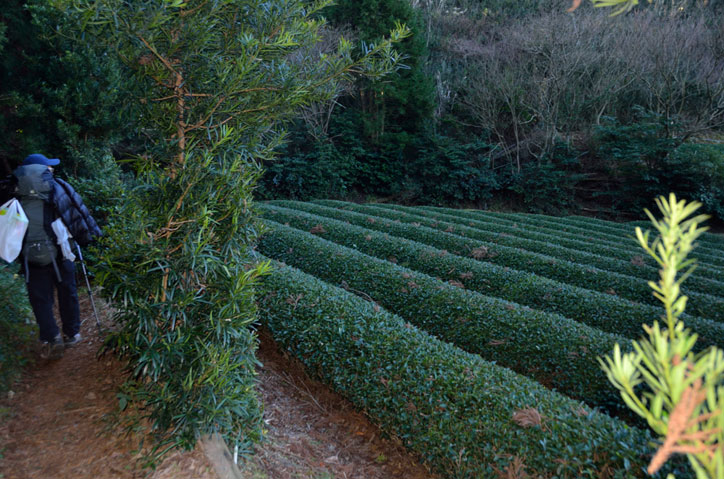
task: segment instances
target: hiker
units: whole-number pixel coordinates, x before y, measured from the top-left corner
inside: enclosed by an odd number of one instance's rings
[[[41,154],[31,154],[25,158],[22,164],[13,173],[14,192],[13,196],[19,200],[28,218],[28,227],[20,254],[21,268],[25,276],[29,299],[39,328],[40,356],[45,359],[58,359],[63,356],[64,348],[77,345],[82,339],[80,332],[80,315],[74,265],[70,244],[58,244],[58,237],[54,230],[59,224],[51,225],[55,220],[60,219],[78,245],[85,246],[102,233],[77,193],[67,182],[53,176],[53,167],[60,163],[59,159],[50,159]],[[53,310],[56,289],[62,326],[62,334],[55,321]]]

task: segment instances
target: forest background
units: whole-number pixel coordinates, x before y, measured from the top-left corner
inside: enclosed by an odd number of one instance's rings
[[[341,35],[368,49],[400,21],[411,27],[413,35],[398,46],[407,67],[382,80],[361,79],[340,86],[333,99],[309,106],[288,127],[287,142],[268,163],[255,195],[259,198],[294,198],[380,199],[408,203],[502,208],[549,213],[585,211],[615,218],[639,217],[655,196],[673,191],[681,197],[703,202],[705,210],[720,220],[724,217],[724,30],[721,18],[724,2],[693,0],[659,1],[614,19],[590,6],[567,14],[568,1],[341,0],[321,13],[329,19],[319,50],[330,49]],[[28,11],[21,0],[11,0],[0,15],[0,173],[7,174],[28,152],[41,151],[64,160],[62,174],[90,181],[86,192],[101,210],[109,205],[100,197],[108,195],[124,171],[116,161],[143,152],[148,133],[136,128],[137,106],[124,94],[127,77],[119,60],[91,41],[79,43],[58,33],[64,19],[51,9]]]

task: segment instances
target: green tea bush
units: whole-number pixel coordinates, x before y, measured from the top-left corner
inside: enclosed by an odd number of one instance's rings
[[[412,208],[394,205],[386,208],[439,221],[444,225],[452,224],[472,228],[485,234],[478,233],[479,240],[487,237],[492,242],[540,253],[578,263],[643,279],[647,279],[656,274],[657,270],[653,266],[654,260],[646,261],[642,258],[640,263],[630,261],[637,253],[631,249],[602,245],[580,237],[571,239],[555,234],[550,234],[533,229],[462,218],[456,215],[437,212],[419,208]],[[715,295],[724,295],[724,282],[718,281],[722,278],[720,273],[712,268],[700,268],[708,273],[707,277],[693,277],[688,286],[692,290]]]
[[[417,208],[487,223],[502,224],[525,231],[538,232],[548,235],[553,235],[565,241],[572,240],[578,243],[583,242],[592,246],[601,245],[629,252],[629,259],[634,252],[633,247],[634,243],[632,237],[623,231],[616,235],[593,231],[589,228],[569,225],[565,218],[549,216],[534,216],[517,213],[501,213],[477,210],[466,210],[424,206]],[[698,268],[695,275],[712,279],[721,279],[721,273],[715,264],[710,264],[708,269]],[[722,259],[721,248],[716,248],[701,246],[701,254],[708,259],[712,259],[714,263]],[[656,265],[655,261],[641,257],[642,261],[646,264]],[[376,206],[394,209],[394,205],[376,204]]]
[[[276,340],[302,362],[310,372],[329,384],[364,412],[387,433],[396,436],[443,477],[460,479],[465,478],[494,477],[517,469],[535,477],[579,478],[588,477],[632,478],[645,476],[647,434],[623,424],[497,365],[465,352],[433,337],[372,303],[288,266],[278,266],[264,281],[259,298],[261,316]]]
[[[33,339],[34,321],[22,277],[18,276],[16,267],[11,265],[0,265],[0,306],[0,392],[9,390],[14,380],[20,373],[22,366],[26,363],[28,348]]]
[[[484,138],[473,138],[467,142],[431,131],[414,140],[407,154],[410,158],[405,161],[405,175],[402,195],[405,200],[411,202],[425,201],[438,204],[480,203],[489,201],[503,187],[500,176],[490,167],[489,152],[492,147]]]
[[[479,294],[330,242],[303,231],[266,221],[270,230],[260,239],[258,248],[261,253],[369,298],[421,328],[457,346],[531,377],[574,398],[614,410],[622,405],[613,395],[614,390],[596,368],[596,357],[611,349],[616,342],[621,342],[622,336],[606,333],[555,314],[535,311],[517,304]]]
[[[341,151],[333,142],[323,138],[312,141],[306,136],[304,126],[298,122],[291,130],[289,143],[285,145],[279,155],[267,163],[264,175],[258,186],[257,195],[258,199],[283,198],[302,200],[322,198],[342,198],[347,194],[353,180],[354,163],[352,155]]]
[[[580,168],[579,159],[580,153],[575,151],[570,145],[557,140],[549,150],[544,150],[535,161],[521,162],[521,166],[510,171],[503,170],[501,183],[505,184],[505,192],[514,196],[514,204],[518,204],[522,210],[545,213],[556,213],[576,208],[576,188],[580,180],[585,177],[578,172]]]
[[[649,225],[650,223],[639,221],[621,224],[596,218],[581,216],[569,216],[560,219],[563,224],[589,229],[593,232],[601,232],[614,235],[620,235],[630,230],[630,226],[634,225],[643,226]],[[697,241],[705,248],[702,248],[710,254],[715,254],[722,255],[722,248],[724,245],[724,237],[709,232],[705,232]]]
[[[437,228],[440,224],[430,221],[426,223],[436,228],[422,226],[427,221],[423,218],[417,220],[406,218],[407,224],[400,221],[406,214],[378,208],[333,201],[321,201],[310,204],[306,203],[273,201],[272,203],[351,222],[352,223],[424,243],[464,256],[472,256],[483,261],[533,273],[562,282],[605,293],[612,294],[637,302],[656,305],[657,302],[651,293],[645,281],[536,253],[460,236]],[[695,315],[716,320],[724,319],[724,305],[720,299],[713,296],[698,294],[689,305]],[[457,231],[465,228],[453,226],[453,230]],[[324,207],[325,203],[334,207]]]
[[[631,302],[614,296],[560,283],[533,274],[450,254],[426,245],[336,220],[277,206],[259,204],[263,217],[301,230],[308,231],[322,238],[381,259],[395,258],[397,264],[451,282],[456,282],[471,290],[547,312],[553,312],[604,331],[636,339],[641,335],[641,324],[662,313],[660,308]],[[724,324],[709,320],[687,316],[686,321],[699,335],[699,347],[724,345]]]

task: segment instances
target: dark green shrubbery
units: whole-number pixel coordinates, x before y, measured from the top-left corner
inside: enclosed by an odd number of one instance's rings
[[[469,291],[426,275],[327,241],[308,233],[268,221],[270,229],[260,240],[258,247],[261,253],[369,298],[421,328],[459,347],[534,378],[572,397],[616,411],[621,405],[612,388],[598,371],[595,358],[623,340],[622,336],[606,333],[555,314],[535,311],[517,304]]]
[[[395,258],[398,264],[446,281],[456,281],[471,290],[544,311],[556,313],[610,333],[620,334],[635,339],[641,335],[641,325],[661,314],[660,308],[624,300],[609,294],[601,293],[551,280],[537,275],[451,254],[445,254],[440,250],[423,244],[329,218],[269,204],[260,204],[262,216],[278,223],[283,223],[304,231],[312,231],[315,235],[381,259]],[[686,324],[699,334],[699,346],[703,348],[710,345],[724,346],[724,324],[686,315]]]
[[[526,211],[548,213],[560,213],[575,208],[575,188],[580,180],[585,176],[578,172],[579,168],[578,152],[562,142],[557,141],[550,151],[543,152],[537,160],[524,163],[519,170],[503,170],[501,182],[506,185],[505,191],[514,196],[514,202]]]
[[[697,200],[702,203],[703,209],[714,217],[724,221],[724,144],[701,144],[687,143],[678,147],[670,156],[671,167],[678,171],[682,171],[681,176],[687,180],[681,195],[686,195],[692,200]]]
[[[282,147],[279,156],[268,162],[257,192],[257,198],[266,199],[281,197],[302,200],[325,198],[342,198],[346,196],[354,178],[355,161],[351,152],[341,149],[333,142],[325,138],[312,139],[304,135],[307,131],[305,125],[300,122],[296,122],[290,133],[290,141]]]
[[[27,360],[27,349],[33,339],[34,321],[23,282],[23,278],[18,276],[16,267],[2,264],[0,268],[0,326],[0,392],[7,391]]]
[[[475,250],[485,249],[481,260],[523,271],[528,271],[548,278],[600,292],[613,292],[620,297],[647,304],[658,305],[651,293],[646,281],[545,255],[476,238],[476,230],[460,225],[446,224],[419,216],[379,207],[324,200],[312,204],[294,203],[294,208],[325,216],[329,216],[373,229],[421,242],[465,256],[475,255]],[[688,306],[691,313],[707,318],[719,320],[724,318],[724,303],[714,296],[692,293]],[[273,203],[284,205],[283,201]]]
[[[364,411],[387,432],[398,437],[444,477],[460,479],[498,476],[514,469],[516,463],[534,477],[578,478],[603,476],[617,478],[646,477],[643,468],[647,460],[647,434],[605,416],[506,369],[462,351],[421,331],[397,316],[388,313],[374,304],[287,266],[279,266],[264,282],[259,301],[264,322],[270,328],[275,339],[317,375]],[[527,427],[521,420],[527,413],[532,420]],[[685,470],[678,477],[691,477]]]
[[[91,177],[98,173],[96,166],[101,163],[98,151],[103,150],[134,133],[131,123],[132,115],[122,114],[133,109],[138,103],[129,99],[120,87],[126,80],[119,59],[94,41],[78,41],[64,33],[73,23],[71,16],[51,6],[47,0],[5,0],[0,15],[0,25],[6,28],[7,42],[4,49],[0,47],[0,136],[3,140],[0,150],[0,173],[8,174],[29,153],[40,152],[63,161],[59,173],[74,177],[82,176]]]
[[[414,143],[410,160],[406,162],[406,171],[403,189],[405,198],[409,201],[439,204],[477,204],[489,202],[502,186],[501,179],[490,166],[489,154],[492,146],[482,138],[475,138],[468,142],[462,142],[452,137],[437,133],[431,132]]]
[[[586,245],[584,251],[592,251],[598,249],[605,255],[610,251],[627,251],[629,260],[632,253],[639,251],[633,249],[634,244],[630,229],[636,225],[642,225],[637,222],[621,225],[611,222],[602,222],[604,227],[609,226],[619,228],[617,233],[597,231],[601,224],[577,225],[571,224],[571,217],[559,217],[513,213],[503,213],[488,211],[433,207],[427,206],[416,210],[428,210],[470,220],[497,225],[506,225],[517,229],[517,235],[524,235],[554,238],[556,244]],[[721,254],[721,247],[712,245],[709,241],[714,238],[710,233],[705,233],[701,239],[696,253],[708,267],[701,264],[693,275],[718,280],[722,279],[718,267],[724,260]],[[651,259],[641,258],[644,264],[657,264]]]
[[[612,246],[590,241],[583,236],[568,239],[563,235],[531,229],[514,224],[504,224],[471,218],[467,215],[461,217],[457,210],[452,212],[394,205],[384,205],[392,209],[438,221],[442,223],[470,227],[476,230],[490,235],[490,241],[539,253],[643,279],[649,279],[657,274],[656,263],[651,259],[634,263],[630,261],[638,253],[632,248]],[[688,285],[689,289],[709,294],[724,295],[724,284],[718,267],[724,264],[724,258],[711,255],[711,261],[700,267]]]
[[[678,196],[701,201],[705,211],[724,221],[724,145],[685,143],[686,138],[676,135],[679,125],[676,119],[638,109],[638,115],[635,122],[624,124],[610,118],[596,130],[596,154],[606,166],[612,180],[607,195],[615,208],[628,213],[639,214],[645,208],[651,208],[655,197],[675,190]]]

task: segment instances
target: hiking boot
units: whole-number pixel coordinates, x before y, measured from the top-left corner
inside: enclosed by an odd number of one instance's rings
[[[63,334],[63,338],[64,346],[67,348],[71,348],[79,344],[83,339],[79,332],[74,335],[75,336],[69,337]]]
[[[40,348],[39,355],[42,359],[51,360],[55,360],[60,359],[63,355],[64,349],[64,345],[63,340],[61,335],[57,335],[52,341],[47,341],[41,342]]]

